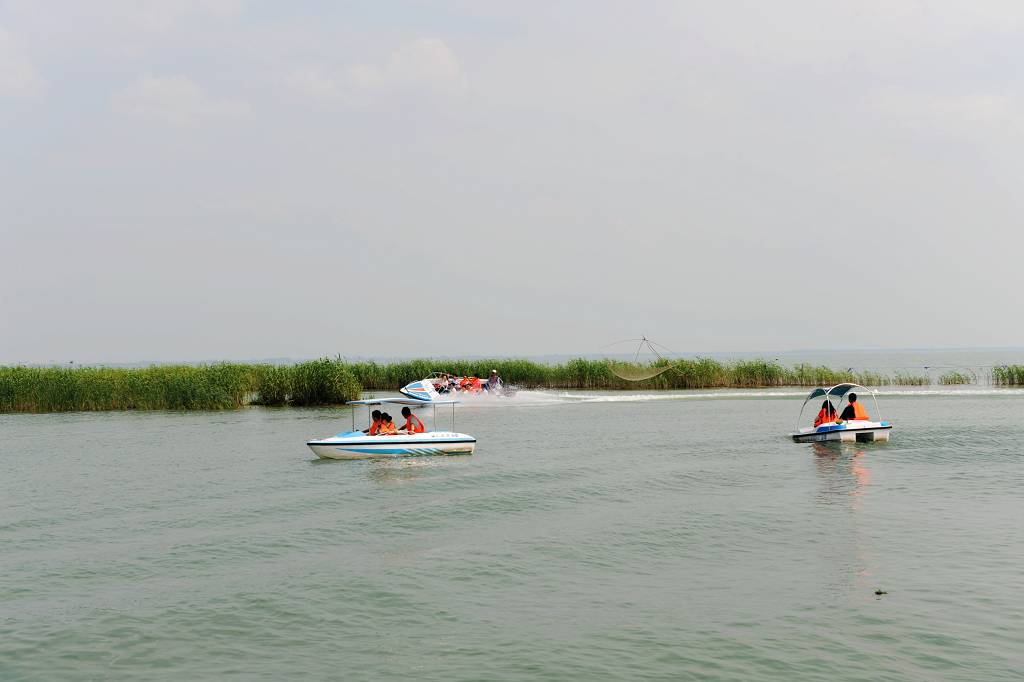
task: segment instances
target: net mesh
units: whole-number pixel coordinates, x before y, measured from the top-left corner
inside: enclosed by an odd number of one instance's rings
[[[645,367],[616,362],[609,362],[609,368],[611,373],[620,378],[627,381],[642,381],[656,377],[674,368],[670,365],[662,366],[651,366]]]
[[[634,362],[630,363],[619,361],[609,360],[609,369],[613,375],[626,381],[637,382],[654,378],[670,370],[676,369],[674,365],[661,354],[655,346],[661,346],[644,337],[633,339],[627,341],[639,342],[634,357]],[[640,357],[642,352],[653,356],[656,360],[649,364],[640,364]]]

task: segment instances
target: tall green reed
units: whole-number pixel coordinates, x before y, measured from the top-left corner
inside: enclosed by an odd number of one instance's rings
[[[1003,386],[1015,386],[1024,385],[1024,365],[1003,365],[992,368],[992,380],[994,385]]]
[[[53,412],[107,410],[217,410],[238,408],[250,403],[272,405],[294,404],[303,405],[338,404],[358,397],[361,390],[359,384],[345,363],[335,360],[318,360],[290,366],[281,366],[224,363],[198,366],[178,365],[137,368],[81,367],[0,367],[0,412]]]
[[[458,376],[488,376],[491,369],[497,369],[503,380],[529,388],[580,389],[624,389],[628,390],[722,388],[746,388],[780,386],[820,386],[851,382],[876,386],[892,382],[887,376],[868,372],[839,371],[805,364],[787,368],[772,360],[747,360],[728,363],[706,358],[672,360],[659,360],[649,365],[596,359],[576,358],[560,364],[545,364],[523,359],[494,359],[482,360],[422,359],[383,364],[371,362],[357,362],[349,365],[364,390],[392,390],[435,372],[445,372]],[[668,369],[657,376],[639,381],[628,381],[617,376],[612,370],[634,369],[641,374],[649,367]]]
[[[910,373],[897,372],[894,377],[892,383],[899,386],[926,386],[931,384],[930,378],[926,376],[910,374]]]

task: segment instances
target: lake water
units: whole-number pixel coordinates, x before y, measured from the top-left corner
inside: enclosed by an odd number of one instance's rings
[[[896,423],[890,443],[837,446],[803,445],[789,441],[803,390],[630,394],[522,392],[515,400],[459,407],[457,427],[480,439],[475,456],[378,462],[316,462],[303,442],[348,428],[348,409],[252,409],[219,413],[124,413],[0,416],[0,680],[260,679],[590,680],[613,679],[874,680],[1021,680],[1024,672],[1024,390],[960,389],[882,391],[882,416]]]

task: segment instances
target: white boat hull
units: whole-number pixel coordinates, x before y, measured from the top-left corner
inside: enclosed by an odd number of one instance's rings
[[[885,442],[889,440],[889,435],[893,425],[888,421],[876,422],[851,420],[838,424],[831,423],[817,427],[806,428],[792,434],[793,440],[800,443],[813,442]]]
[[[359,432],[339,434],[329,438],[307,442],[308,447],[320,458],[327,459],[357,460],[439,455],[470,455],[475,451],[476,439],[466,434],[451,432],[430,432],[407,435],[381,436],[369,436]]]

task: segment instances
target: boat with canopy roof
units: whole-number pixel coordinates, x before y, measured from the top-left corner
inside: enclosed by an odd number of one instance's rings
[[[805,399],[798,417],[796,431],[791,434],[794,441],[803,443],[810,442],[881,442],[888,441],[893,426],[889,421],[881,421],[876,392],[860,385],[849,383],[843,383],[829,388],[815,388]],[[856,389],[871,395],[874,402],[875,414],[879,421],[872,421],[868,419],[852,419],[844,420],[838,417],[843,413],[843,403],[850,405],[849,396]],[[802,415],[808,403],[820,397],[833,408],[828,414],[834,416],[819,425],[801,428]],[[833,398],[837,401],[837,405],[832,405]]]
[[[325,459],[371,459],[434,455],[469,455],[475,451],[476,437],[454,431],[455,405],[460,401],[441,399],[430,383],[421,381],[412,383],[399,390],[403,395],[399,397],[349,401],[349,405],[366,405],[368,422],[372,406],[389,405],[406,406],[413,410],[432,407],[432,425],[436,427],[438,405],[451,406],[451,431],[434,430],[417,433],[400,433],[396,435],[370,435],[355,428],[355,408],[352,409],[352,429],[327,438],[308,441],[307,446],[319,457]]]

